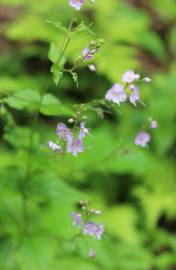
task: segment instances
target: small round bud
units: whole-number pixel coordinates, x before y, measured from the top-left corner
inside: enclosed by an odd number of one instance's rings
[[[68,123],[74,123],[76,121],[74,119],[70,118],[69,120],[68,118]]]
[[[151,82],[151,78],[147,77],[146,76],[143,80],[143,81],[149,83],[147,82]]]
[[[90,65],[88,65],[89,70],[93,72],[97,71],[96,70],[96,66],[92,64]]]

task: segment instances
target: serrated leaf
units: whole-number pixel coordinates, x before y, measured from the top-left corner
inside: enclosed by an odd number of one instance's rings
[[[36,91],[31,89],[27,89],[23,91],[20,91],[11,96],[10,96],[5,99],[5,103],[9,105],[11,107],[17,109],[23,109],[28,107],[32,108],[36,108],[39,104],[41,99],[40,94]]]

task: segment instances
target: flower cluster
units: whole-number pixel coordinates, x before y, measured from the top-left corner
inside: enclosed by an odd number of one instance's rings
[[[89,45],[89,46],[85,48],[82,52],[82,58],[84,61],[88,61],[92,59],[94,56],[99,50],[103,44],[104,42],[104,40],[100,39],[96,39],[98,40],[92,40]]]
[[[81,228],[81,233],[85,235],[88,235],[94,237],[94,239],[99,240],[101,240],[102,236],[104,232],[104,224],[98,224],[89,220],[93,215],[97,215],[101,214],[101,211],[92,209],[90,211],[87,207],[88,202],[81,201],[81,207],[83,211],[83,213],[82,214],[74,212],[72,214],[73,225],[79,228]]]
[[[110,101],[119,105],[129,99],[130,103],[131,103],[136,106],[136,102],[138,101],[141,102],[140,100],[140,96],[139,87],[135,84],[140,81],[141,81],[141,77],[140,75],[136,73],[132,70],[128,70],[123,74],[121,79],[123,83],[124,84],[115,83],[107,93],[106,92],[105,99],[108,101]],[[142,81],[146,82],[150,82],[151,80],[150,78],[146,77],[142,79]]]
[[[69,0],[69,2],[70,6],[74,8],[75,10],[79,11],[84,3],[84,0]]]
[[[48,142],[48,146],[51,150],[55,152],[62,153],[66,152],[70,153],[74,156],[77,156],[77,154],[84,151],[83,139],[89,134],[89,130],[90,129],[86,128],[85,123],[84,121],[80,122],[80,126],[78,128],[76,124],[72,129],[68,128],[67,127],[64,123],[59,123],[57,124],[56,133],[58,137],[56,143],[51,141]],[[71,123],[76,123],[74,119],[69,119],[68,122]],[[76,137],[75,139],[75,135],[76,133]]]
[[[143,130],[144,131],[140,131],[137,135],[134,141],[135,144],[142,147],[146,147],[151,140],[151,136],[148,132]],[[157,121],[152,119],[153,118],[150,118],[148,119],[149,123],[149,127],[152,129],[156,129],[158,127],[158,123]]]

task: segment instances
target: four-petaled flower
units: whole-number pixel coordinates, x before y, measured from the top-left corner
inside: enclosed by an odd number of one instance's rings
[[[82,140],[78,139],[75,139],[71,138],[73,139],[68,139],[67,144],[67,152],[72,153],[73,156],[77,156],[78,151],[79,152],[83,152],[84,148],[83,145]]]
[[[149,134],[147,132],[143,131],[142,131],[138,133],[135,139],[135,144],[140,146],[142,147],[146,147],[148,143],[149,143],[151,138]]]
[[[140,77],[140,75],[135,73],[134,72],[133,70],[129,70],[125,72],[122,76],[122,81],[126,83],[132,83],[134,81],[139,79]]]
[[[90,133],[89,132],[88,128],[85,127],[85,122],[81,122],[80,125],[80,130],[78,138],[81,140],[84,138],[85,138],[86,135]]]
[[[70,6],[71,6],[77,10],[80,10],[83,4],[84,4],[84,0],[69,0]]]
[[[111,101],[120,105],[121,102],[125,102],[127,98],[127,96],[124,90],[124,88],[121,84],[115,83],[117,84],[114,84],[112,88],[107,92],[105,98],[109,101]]]
[[[81,214],[75,213],[77,212],[72,212],[71,216],[72,216],[73,221],[73,225],[75,225],[77,227],[81,227],[82,225],[82,221]]]
[[[62,150],[62,147],[51,141],[48,141],[48,146],[52,151],[56,152],[60,152],[61,154]]]
[[[130,102],[136,106],[136,101],[138,101],[140,97],[139,94],[139,90],[138,86],[136,86],[132,84],[132,85],[129,86],[129,88],[131,92],[131,95],[130,93],[129,98]]]
[[[93,222],[87,222],[84,227],[83,230],[83,234],[87,234],[91,236],[93,236],[96,238],[94,239],[101,240],[102,235],[104,232],[104,224],[101,224],[99,225]]]
[[[59,135],[60,139],[66,139],[66,140],[72,137],[72,133],[71,132],[66,126],[64,123],[58,123],[57,126],[56,130],[56,134]]]

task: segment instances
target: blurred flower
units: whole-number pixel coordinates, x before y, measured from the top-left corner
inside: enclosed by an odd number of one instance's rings
[[[158,122],[156,120],[152,120],[150,123],[150,127],[153,129],[156,129],[158,126]]]
[[[56,130],[56,134],[59,135],[60,138],[64,139],[68,140],[66,139],[70,139],[72,138],[72,134],[70,130],[68,129],[64,123],[58,123],[57,126]]]
[[[101,240],[102,235],[104,232],[104,224],[101,224],[99,225],[93,222],[87,222],[84,227],[83,229],[83,233],[86,234],[91,235],[89,236],[93,236],[96,238],[94,239]]]
[[[72,216],[73,221],[73,225],[75,225],[77,227],[81,227],[82,225],[82,223],[81,214],[75,213],[77,212],[72,212],[71,216]]]
[[[146,147],[148,143],[149,143],[151,138],[149,134],[147,132],[143,131],[142,131],[140,132],[139,132],[135,139],[135,144],[140,146],[142,147]]]
[[[146,77],[142,80],[145,82],[151,82],[151,78],[147,77]]]
[[[70,5],[77,10],[80,10],[83,4],[84,4],[84,0],[69,0]]]
[[[89,258],[95,258],[96,257],[96,253],[93,249],[89,249],[88,254]]]
[[[134,72],[133,70],[129,70],[125,72],[122,76],[122,81],[126,83],[131,83],[135,80],[138,80],[140,77],[140,75],[135,73]]]
[[[99,215],[102,213],[100,212],[102,211],[98,210],[91,209],[90,212],[94,214]]]
[[[117,84],[114,84],[112,88],[107,92],[105,98],[109,101],[111,101],[120,105],[121,102],[125,102],[127,98],[127,96],[124,90],[124,88],[121,84],[115,83]]]
[[[77,156],[78,151],[79,152],[83,152],[84,147],[83,149],[83,147],[82,140],[78,139],[68,139],[67,142],[67,152],[72,153],[73,156]]]
[[[86,135],[90,133],[89,132],[88,128],[85,127],[85,122],[81,122],[80,125],[80,132],[78,137],[81,141],[84,137],[85,138]]]
[[[138,87],[134,85],[130,85],[129,88],[131,90],[131,94],[129,96],[130,102],[136,106],[136,101],[140,100],[139,99],[139,88]]]
[[[59,152],[61,153],[62,151],[62,147],[51,141],[48,141],[48,146],[52,151]]]
[[[88,65],[89,70],[93,72],[97,71],[96,70],[96,66],[92,64],[90,65]]]
[[[86,48],[82,51],[82,56],[86,61],[87,59],[87,61],[92,59],[94,55],[97,51],[97,49],[91,49],[88,47]]]

